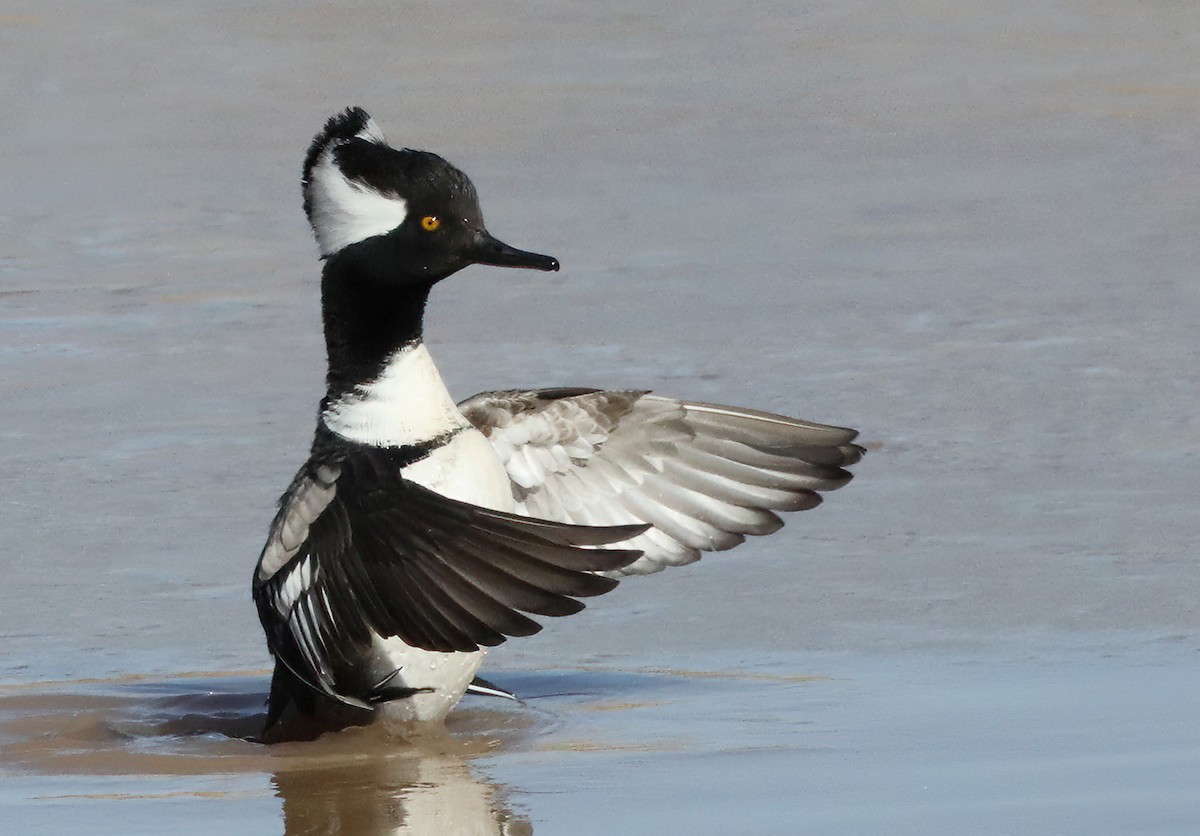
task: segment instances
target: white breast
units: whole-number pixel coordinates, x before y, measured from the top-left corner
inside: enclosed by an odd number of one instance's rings
[[[407,344],[392,355],[380,376],[369,383],[361,384],[326,407],[321,419],[331,431],[348,440],[375,446],[401,446],[418,444],[469,425],[451,397],[424,343]]]
[[[416,445],[452,433],[447,442],[401,471],[404,478],[450,498],[498,510],[515,511],[511,483],[503,465],[487,439],[466,420],[451,397],[424,344],[403,347],[392,356],[382,374],[375,381],[359,386],[327,407],[321,418],[330,430],[348,440],[376,446]],[[460,699],[483,660],[484,651],[444,653],[413,648],[398,638],[375,637],[383,662],[381,676],[397,668],[400,672],[393,684],[433,690],[380,705],[379,712],[385,723],[405,725],[441,721]]]
[[[378,640],[390,666],[400,669],[399,680],[406,686],[434,690],[388,703],[379,708],[385,723],[398,723],[406,727],[413,723],[440,722],[461,698],[483,660],[484,651],[448,653],[433,652],[411,647],[397,638]],[[446,444],[402,471],[404,477],[448,497],[497,510],[514,511],[515,505],[510,482],[502,464],[485,437],[472,427],[461,431]]]

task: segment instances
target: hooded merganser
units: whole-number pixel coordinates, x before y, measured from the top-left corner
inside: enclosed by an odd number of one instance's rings
[[[328,381],[310,457],[284,494],[254,575],[253,594],[275,664],[264,740],[297,739],[379,718],[403,728],[442,720],[467,691],[507,694],[475,676],[485,648],[541,629],[527,614],[561,617],[583,609],[579,598],[609,592],[621,576],[656,572],[782,527],[776,512],[809,509],[852,477],[844,468],[862,456],[855,431],[744,409],[670,399],[645,392],[568,388],[484,393],[455,404],[422,342],[423,312],[432,286],[471,263],[557,271],[555,258],[511,248],[486,232],[474,187],[466,175],[435,154],[391,147],[367,112],[354,107],[330,119],[308,149],[303,176],[304,206],[324,261],[322,293]]]

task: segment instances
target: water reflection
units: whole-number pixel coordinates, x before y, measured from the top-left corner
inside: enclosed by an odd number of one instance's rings
[[[514,814],[503,803],[504,788],[478,778],[463,755],[409,749],[389,756],[366,757],[358,761],[314,769],[279,769],[273,778],[276,791],[283,800],[285,831],[288,835],[347,833],[382,834],[531,834],[533,829],[527,820]]]
[[[0,768],[45,775],[48,790],[56,786],[55,775],[126,776],[129,782],[109,798],[131,797],[165,775],[185,779],[242,773],[267,775],[281,804],[286,834],[349,833],[390,834],[532,834],[531,824],[506,806],[507,788],[480,778],[472,768],[471,759],[495,751],[529,732],[531,720],[519,711],[484,708],[464,713],[453,731],[400,740],[380,735],[377,729],[352,729],[311,742],[265,746],[251,741],[263,721],[266,682],[258,678],[232,677],[159,682],[126,680],[0,689]]]

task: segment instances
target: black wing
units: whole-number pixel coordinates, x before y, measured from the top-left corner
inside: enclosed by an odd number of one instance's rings
[[[588,527],[527,518],[452,500],[402,478],[395,457],[383,450],[355,447],[323,462],[310,462],[298,475],[283,500],[258,564],[252,590],[272,653],[299,679],[333,698],[359,705],[338,682],[351,677],[376,634],[432,651],[471,651],[539,631],[541,626],[523,613],[557,617],[578,612],[584,605],[575,598],[599,595],[615,587],[616,581],[591,573],[618,570],[640,557],[640,551],[592,548],[624,541],[645,531],[646,525]]]

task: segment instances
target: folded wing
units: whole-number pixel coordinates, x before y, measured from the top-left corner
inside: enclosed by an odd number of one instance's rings
[[[483,393],[458,404],[465,416],[487,436],[504,463],[520,508],[529,515],[581,525],[605,526],[647,523],[652,527],[621,546],[642,550],[645,555],[626,566],[604,571],[611,575],[652,573],[698,560],[701,552],[731,549],[749,535],[770,534],[783,525],[776,512],[811,509],[821,502],[820,492],[837,489],[852,479],[845,467],[859,460],[865,451],[853,442],[856,431],[756,411],[659,397],[645,392],[559,389]]]

